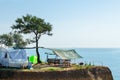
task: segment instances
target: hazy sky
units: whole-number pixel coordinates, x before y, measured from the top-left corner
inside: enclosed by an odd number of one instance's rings
[[[120,0],[0,0],[0,34],[6,33],[11,31],[10,25],[11,27],[15,22],[15,21],[18,17],[22,17],[24,15],[29,14],[45,19],[46,22],[50,22],[53,26],[53,32],[52,30],[53,35],[52,37],[46,36],[42,36],[40,40],[40,46],[49,47],[60,47],[58,48],[65,47],[70,47],[74,48],[81,47],[96,47],[94,48],[103,47],[120,47]]]

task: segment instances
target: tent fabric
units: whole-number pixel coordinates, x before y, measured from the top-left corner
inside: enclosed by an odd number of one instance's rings
[[[83,58],[78,54],[77,53],[75,50],[63,50],[57,49],[53,49],[53,52],[57,55],[62,59],[70,59]]]
[[[28,61],[26,53],[26,51],[22,49],[18,49],[7,51],[6,49],[2,48],[0,48],[0,63],[2,66],[9,67],[18,67],[16,68],[24,67],[28,66]]]

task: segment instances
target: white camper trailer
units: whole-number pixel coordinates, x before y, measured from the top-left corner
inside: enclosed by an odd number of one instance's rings
[[[16,50],[12,49],[14,50],[9,50],[9,51],[4,48],[0,48],[0,65],[6,67],[17,67],[15,68],[27,67],[28,65],[28,61],[26,53],[26,51],[22,49],[14,49]]]

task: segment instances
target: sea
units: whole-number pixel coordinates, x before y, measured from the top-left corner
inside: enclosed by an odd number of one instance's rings
[[[114,80],[120,80],[120,69],[119,71],[120,67],[120,48],[73,48],[72,49],[76,49],[75,50],[79,55],[83,57],[84,58],[76,59],[72,60],[72,63],[76,63],[77,64],[81,62],[85,63],[86,64],[91,64],[99,66],[105,66],[109,67],[112,73]],[[48,52],[52,53],[53,52],[49,49],[44,49],[40,48],[39,51],[41,58],[41,60],[45,62],[47,61],[46,58],[46,53],[45,55],[46,51],[48,54]],[[27,49],[26,51],[28,56],[35,55],[36,55],[35,49]],[[54,56],[50,55],[52,56],[48,56],[51,57],[56,57]],[[64,48],[67,49],[71,49],[71,48]]]

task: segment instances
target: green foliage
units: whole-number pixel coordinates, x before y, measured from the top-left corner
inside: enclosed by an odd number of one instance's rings
[[[35,41],[36,45],[36,51],[38,59],[38,64],[40,61],[40,56],[38,50],[38,42],[41,36],[47,34],[48,35],[52,35],[52,33],[49,33],[52,31],[52,27],[50,26],[53,26],[49,23],[44,21],[44,19],[38,18],[38,17],[27,14],[28,15],[21,17],[23,18],[19,18],[16,20],[16,24],[11,27],[11,28],[17,32],[27,34],[32,34],[30,33],[34,34],[33,37],[33,39],[32,40],[28,40],[29,43],[34,43]]]
[[[2,34],[4,35],[0,35],[0,43],[5,45],[8,46],[12,46],[13,44],[13,39],[11,35],[9,34]]]
[[[15,32],[15,33],[12,34],[14,45],[12,45],[16,48],[18,48],[23,47],[27,45],[27,43],[24,39],[23,41],[23,36],[20,34]]]
[[[0,35],[0,43],[5,45],[8,46],[12,46],[16,48],[23,47],[27,45],[27,42],[23,40],[23,36],[18,33],[14,32],[16,33],[12,33]]]
[[[11,27],[13,29],[14,29],[20,33],[28,34],[29,33],[34,33],[35,35],[36,36],[32,39],[36,39],[37,36],[37,41],[41,36],[42,35],[47,34],[48,35],[52,35],[50,32],[52,29],[51,25],[52,26],[50,23],[46,23],[44,20],[44,19],[39,18],[35,16],[29,15],[28,13],[28,15],[21,17],[23,18],[19,18],[16,20],[16,24]]]

